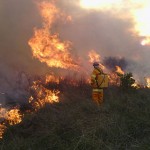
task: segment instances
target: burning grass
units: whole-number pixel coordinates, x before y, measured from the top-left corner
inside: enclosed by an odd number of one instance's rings
[[[71,87],[81,87],[85,81],[77,80],[74,79],[70,80],[70,78],[63,78],[63,79],[55,77],[56,76],[50,75],[45,76],[47,77],[40,77],[34,81],[33,81],[32,85],[29,90],[30,95],[31,95],[29,99],[28,100],[28,104],[26,104],[26,107],[27,108],[23,108],[25,105],[24,106],[17,104],[15,104],[19,106],[10,106],[5,108],[1,106],[0,109],[0,138],[3,138],[3,135],[8,126],[11,125],[19,124],[21,122],[24,115],[25,114],[29,113],[33,113],[46,106],[46,104],[50,104],[57,103],[59,102],[59,98],[60,90],[62,91],[66,89],[66,87],[70,86]]]
[[[36,150],[53,149],[64,150],[68,149],[73,150],[73,149],[80,150],[80,149],[85,150],[101,149],[103,150],[112,149],[117,150],[123,149],[134,150],[149,149],[150,137],[150,103],[149,99],[150,95],[150,89],[139,89],[126,93],[122,91],[117,87],[109,87],[109,89],[105,90],[105,100],[102,106],[99,108],[92,102],[91,97],[91,87],[87,84],[80,84],[80,86],[74,86],[70,84],[66,84],[62,83],[59,87],[61,91],[59,103],[47,104],[42,108],[32,114],[25,115],[22,122],[14,126],[10,126],[6,132],[1,142],[2,146],[0,147],[5,150],[9,150],[10,149],[15,150],[20,149],[24,150],[29,149]]]

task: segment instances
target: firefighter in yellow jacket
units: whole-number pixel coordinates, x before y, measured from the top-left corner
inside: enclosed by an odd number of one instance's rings
[[[97,103],[99,105],[101,105],[103,102],[103,88],[108,86],[108,79],[106,79],[107,75],[103,73],[103,70],[99,67],[99,63],[97,62],[95,62],[93,63],[94,69],[91,76],[91,85],[93,89],[92,93],[92,97],[93,101]]]

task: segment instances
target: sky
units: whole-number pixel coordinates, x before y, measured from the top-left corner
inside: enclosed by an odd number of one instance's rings
[[[81,53],[83,52],[83,57],[86,57],[86,51],[93,49],[100,54],[102,58],[111,56],[112,57],[124,57],[129,63],[128,67],[128,71],[136,72],[134,73],[139,75],[136,76],[148,76],[150,72],[149,71],[149,63],[150,52],[149,54],[150,47],[147,45],[143,46],[141,43],[144,35],[140,35],[140,30],[136,29],[140,22],[134,17],[134,13],[138,10],[138,14],[143,6],[140,0],[139,3],[126,2],[122,1],[122,3],[117,3],[118,1],[115,3],[114,1],[113,5],[107,4],[95,9],[86,9],[77,5],[79,4],[70,4],[71,7],[67,7],[67,3],[62,4],[64,9],[71,15],[73,19],[72,23],[64,25],[60,28],[60,32],[63,38],[70,39],[73,43],[77,51]],[[145,17],[144,15],[141,17]]]
[[[75,55],[82,60],[82,64],[87,70],[90,69],[86,64],[88,60],[88,53],[90,50],[94,50],[101,55],[102,60],[106,57],[124,58],[128,63],[126,71],[131,71],[137,79],[142,79],[146,76],[150,76],[150,44],[144,45],[141,44],[143,40],[150,35],[148,30],[149,24],[146,20],[150,20],[148,9],[150,5],[147,0],[137,0],[136,2],[132,0],[118,0],[114,1],[108,0],[103,3],[97,1],[97,4],[91,4],[87,1],[73,0],[64,0],[58,1],[56,0],[56,5],[60,10],[62,12],[71,17],[71,22],[63,22],[62,20],[58,20],[54,23],[52,28],[53,32],[59,33],[59,36],[62,41],[71,41],[72,45],[72,55]],[[42,63],[37,59],[33,57],[31,48],[28,44],[28,41],[34,36],[34,28],[42,28],[42,18],[37,6],[37,2],[42,2],[43,0],[34,1],[36,0],[1,0],[0,3],[0,73],[0,79],[1,83],[0,88],[1,93],[8,93],[9,97],[14,96],[14,91],[22,86],[22,87],[27,86],[23,81],[22,85],[18,85],[17,79],[19,73],[20,80],[26,81],[28,80],[26,74],[32,75],[33,74],[44,74],[52,70],[44,63]],[[13,97],[17,98],[25,92],[18,90],[18,94]],[[53,0],[47,0],[47,2],[51,2]],[[1,94],[1,98],[5,97]]]

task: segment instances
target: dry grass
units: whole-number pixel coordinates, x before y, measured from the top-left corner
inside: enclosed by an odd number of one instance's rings
[[[44,108],[33,114],[26,115],[21,123],[17,125],[9,127],[3,138],[1,142],[1,150],[70,150],[149,150],[150,148],[150,89],[141,89],[133,91],[129,93],[125,93],[121,91],[115,87],[111,87],[105,91],[105,100],[102,106],[98,107],[92,102],[91,95],[91,87],[83,82],[79,82],[79,86],[73,86],[69,84],[62,82],[58,87],[61,91],[60,100],[62,102],[50,105],[48,103]]]

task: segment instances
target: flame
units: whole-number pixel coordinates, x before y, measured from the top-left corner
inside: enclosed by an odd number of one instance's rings
[[[55,74],[48,74],[50,75],[46,75],[46,81],[44,82],[49,83],[55,83],[59,84],[60,80],[60,78],[55,76],[53,75]]]
[[[32,49],[32,52],[34,57],[39,59],[40,61],[45,63],[50,67],[57,67],[67,69],[67,68],[76,70],[78,67],[77,63],[71,58],[71,55],[69,51],[71,48],[72,43],[69,41],[64,41],[64,42],[59,39],[59,35],[58,33],[52,34],[52,27],[56,20],[61,17],[65,15],[61,13],[61,11],[53,4],[55,3],[44,2],[40,2],[42,3],[38,3],[40,13],[43,19],[43,28],[39,29],[34,28],[34,36],[30,39],[28,43]],[[72,20],[71,16],[69,16],[68,15],[67,20]]]
[[[19,109],[18,108],[14,108],[9,110],[5,108],[2,108],[1,106],[0,111],[0,117],[2,120],[2,122],[0,124],[0,138],[4,137],[3,136],[3,132],[4,133],[7,127],[6,126],[6,121],[7,123],[7,124],[12,125],[14,125],[20,123],[22,121],[22,117],[23,115],[21,114]]]
[[[137,89],[141,88],[140,87],[140,86],[136,81],[135,83],[131,85],[133,87]]]
[[[149,88],[150,88],[150,77],[146,77],[144,78],[146,82],[146,87]]]
[[[99,62],[99,64],[102,69],[105,69],[105,66],[100,63],[100,57],[102,57],[98,54],[97,54],[95,50],[91,50],[88,54],[89,58],[89,61],[90,63]]]
[[[0,124],[0,140],[2,138],[6,128],[5,124]]]
[[[123,76],[124,72],[119,66],[118,66],[116,66],[116,73],[122,74]]]
[[[0,140],[3,136],[4,131],[5,132],[6,127],[4,123],[0,123]],[[3,122],[4,117],[5,118],[6,111],[7,110],[1,107],[0,108],[0,118]],[[1,106],[1,104],[0,105]]]
[[[34,94],[33,95],[35,96],[31,96],[29,99],[29,104],[30,102],[35,110],[39,110],[40,108],[44,107],[46,103],[52,103],[50,104],[57,102],[59,102],[59,98],[58,94],[61,92],[58,90],[50,90],[44,87],[43,83],[42,83],[39,81],[34,81],[32,86],[31,88]],[[47,77],[45,83],[47,83],[48,78]],[[52,76],[47,76],[50,77]]]
[[[139,80],[137,80],[132,77],[130,77],[136,81],[130,86],[133,87],[136,89],[142,88],[143,86],[144,85],[140,84]]]
[[[120,77],[115,73],[113,72],[109,74],[109,84],[112,85],[119,86],[120,84]]]
[[[110,85],[120,86],[121,81],[120,80],[120,75],[124,75],[124,71],[120,68],[122,67],[116,66],[116,71],[115,72],[111,72],[109,75],[109,81]]]
[[[15,109],[11,109],[11,110],[7,112],[7,117],[6,118],[8,121],[10,125],[12,125],[20,123],[22,120],[22,116],[19,109],[17,108],[13,108]]]
[[[59,96],[58,98],[59,91],[57,90],[58,91],[45,90],[44,97],[43,95],[40,91],[40,95],[39,93],[38,98],[34,101],[33,102],[34,98],[32,97],[30,97],[29,102],[33,104],[32,105],[35,110],[36,111],[45,106],[46,103],[50,103],[59,102]]]
[[[58,94],[61,92],[58,90],[50,90],[44,87],[47,83],[52,82],[52,81],[58,83],[59,80],[57,79],[52,75],[47,75],[44,83],[43,84],[41,80],[35,81],[33,82],[33,86],[30,88],[32,88],[32,92],[34,92],[33,97],[32,95],[29,99],[29,103],[31,103],[35,111],[36,111],[43,107],[46,103],[50,103],[59,102],[59,99]],[[6,128],[6,124],[13,125],[20,123],[22,120],[23,114],[21,114],[19,108],[15,107],[17,108],[8,109],[0,107],[0,118],[2,121],[2,123],[0,123],[0,138],[2,138]]]
[[[100,60],[100,55],[98,54],[93,50],[91,50],[88,55],[90,59],[89,61],[92,63],[96,61],[97,62],[101,61]]]

